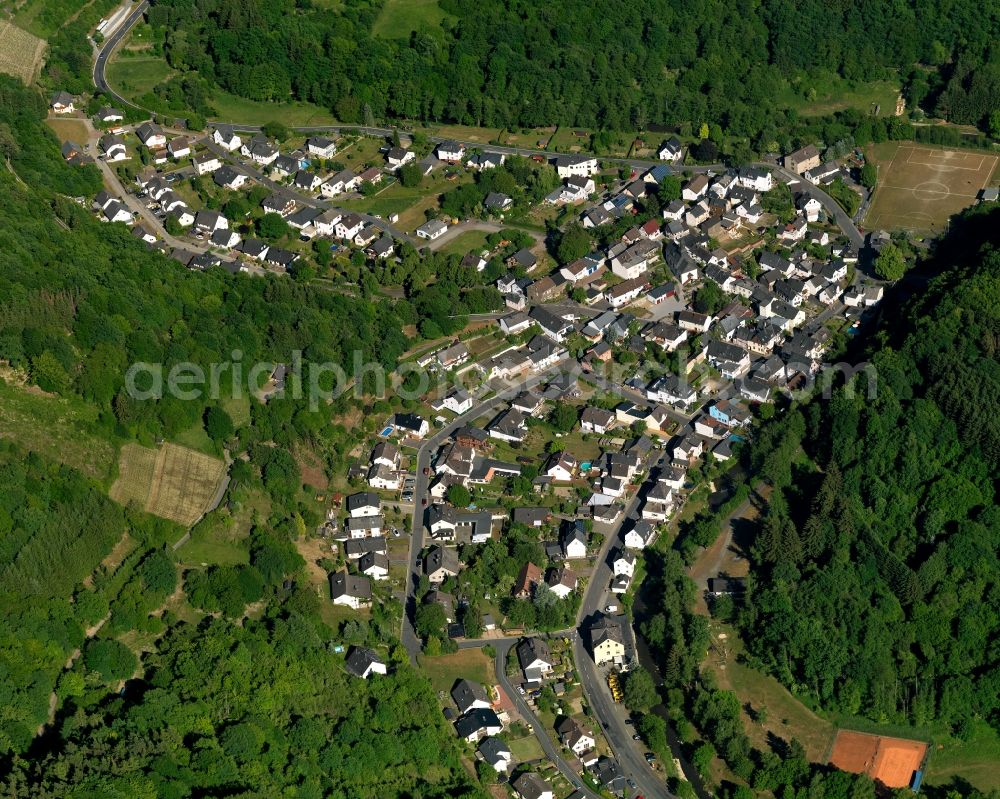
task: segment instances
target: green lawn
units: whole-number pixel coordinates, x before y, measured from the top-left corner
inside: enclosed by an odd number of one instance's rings
[[[373,33],[384,38],[406,38],[419,29],[440,27],[445,20],[451,19],[450,15],[441,9],[437,0],[387,0],[373,26]]]
[[[487,233],[482,231],[474,230],[470,230],[461,233],[438,250],[444,254],[451,254],[464,255],[472,251],[479,252],[487,248],[486,243]]]
[[[215,457],[219,457],[219,450],[206,432],[202,423],[198,423],[172,437],[172,442]]]
[[[544,754],[540,744],[534,735],[527,735],[527,736],[509,741],[511,753],[517,763],[537,760],[543,758]]]
[[[804,116],[816,116],[829,114],[849,108],[855,108],[867,114],[876,103],[880,107],[879,116],[894,116],[897,96],[899,92],[899,81],[886,80],[863,83],[855,83],[836,76],[822,76],[800,79],[794,84],[788,83],[778,102],[794,109]]]
[[[130,56],[122,54],[115,57],[108,66],[107,75],[108,82],[124,96],[131,99],[136,99],[149,92],[157,85],[163,82],[175,74],[163,58],[155,56]]]
[[[274,103],[258,102],[239,97],[222,91],[217,91],[210,102],[216,112],[213,119],[239,124],[266,124],[270,122],[279,122],[291,127],[306,127],[310,125],[334,125],[338,122],[329,111],[318,106],[301,102]]]
[[[90,431],[97,414],[94,408],[83,403],[41,393],[36,389],[8,384],[0,377],[0,437],[13,440],[26,449],[35,451],[55,461],[67,464],[94,478],[105,481],[110,477],[117,460],[118,445]]]
[[[229,565],[249,562],[249,553],[242,541],[236,538],[228,538],[219,531],[209,530],[204,532],[200,531],[194,534],[190,540],[182,546],[179,552],[182,562],[192,564]]]
[[[434,657],[419,656],[418,662],[431,681],[433,689],[437,692],[449,692],[458,679],[466,678],[491,686],[495,681],[493,661],[485,655],[481,649],[463,649],[451,654]]]

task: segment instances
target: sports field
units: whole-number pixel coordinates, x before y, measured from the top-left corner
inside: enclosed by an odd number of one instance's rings
[[[854,773],[863,773],[891,788],[905,788],[911,785],[914,772],[920,769],[929,746],[924,742],[891,737],[887,737],[845,730],[840,730],[837,735],[828,762],[842,770]]]
[[[155,450],[132,444],[125,445],[120,453],[119,474],[109,493],[112,499],[124,505],[133,505],[153,514],[187,526],[193,525],[207,509],[216,494],[225,473],[225,465],[223,461],[187,448],[168,443]]]
[[[946,226],[949,217],[974,203],[981,190],[990,183],[998,160],[997,156],[975,151],[953,150],[908,144],[887,143],[873,148],[872,157],[879,167],[879,178],[873,202],[866,215],[865,226],[870,229],[938,230]]]
[[[0,71],[18,78],[27,85],[33,82],[42,64],[42,59],[46,45],[45,41],[6,21],[0,21]]]

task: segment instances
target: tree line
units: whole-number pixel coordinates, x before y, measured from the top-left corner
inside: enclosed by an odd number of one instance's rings
[[[715,1],[697,5],[646,0],[624,6],[607,1],[569,0],[528,6],[513,2],[485,5],[468,0],[442,0],[449,18],[439,26],[422,25],[409,38],[384,39],[371,32],[384,4],[362,0],[339,12],[305,0],[272,0],[251,4],[228,0],[157,0],[148,17],[168,63],[181,73],[155,90],[147,99],[165,106],[203,101],[199,113],[210,111],[212,86],[258,101],[306,100],[330,109],[339,120],[369,124],[392,118],[513,128],[559,125],[615,130],[641,130],[652,124],[669,126],[710,124],[735,137],[754,142],[773,128],[786,129],[796,122],[787,97],[790,83],[806,94],[832,76],[854,84],[903,75],[912,107],[920,105],[954,122],[987,126],[1000,92],[995,42],[1000,21],[973,0],[913,5],[872,0],[847,6],[813,1],[791,5],[775,0],[756,4]]]

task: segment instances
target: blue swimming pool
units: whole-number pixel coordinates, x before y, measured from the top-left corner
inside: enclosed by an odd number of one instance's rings
[[[394,427],[390,425],[384,428],[379,435],[385,437],[392,433]]]

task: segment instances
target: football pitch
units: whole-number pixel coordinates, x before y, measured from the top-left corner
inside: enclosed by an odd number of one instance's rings
[[[997,156],[975,151],[962,151],[895,143],[875,148],[873,157],[879,167],[879,179],[874,198],[865,220],[865,226],[871,229],[900,229],[934,231],[944,228],[951,216],[974,203],[982,189],[990,184],[998,160]]]

